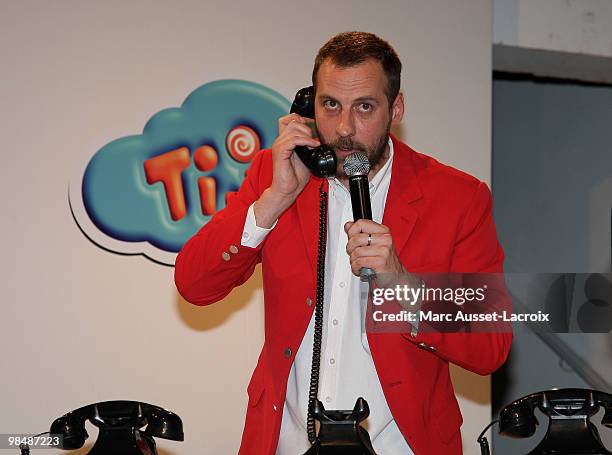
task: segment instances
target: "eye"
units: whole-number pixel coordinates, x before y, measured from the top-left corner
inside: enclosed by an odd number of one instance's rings
[[[323,105],[326,109],[333,110],[337,109],[338,108],[338,104],[337,101],[333,100],[325,100],[323,103]]]
[[[365,113],[370,112],[372,111],[373,107],[370,103],[362,103],[360,104],[359,104],[358,108],[360,111]]]

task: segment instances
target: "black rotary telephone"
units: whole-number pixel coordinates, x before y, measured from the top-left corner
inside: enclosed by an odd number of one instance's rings
[[[169,411],[150,404],[132,401],[106,401],[85,406],[68,413],[54,421],[51,426],[50,433],[62,435],[62,449],[69,450],[81,448],[88,436],[85,427],[85,421],[88,420],[100,430],[94,447],[89,451],[87,455],[157,455],[154,437],[179,441],[184,441],[182,422],[179,416]],[[146,430],[139,429],[146,425]]]
[[[369,406],[364,398],[359,396],[353,410],[326,410],[320,400],[315,400],[312,407],[312,415],[321,425],[315,442],[304,455],[375,455],[368,432],[359,424],[369,416]]]
[[[302,161],[316,177],[333,177],[336,173],[337,163],[337,159],[333,150],[323,145],[315,148],[311,148],[304,146],[296,146],[295,151]],[[291,107],[290,113],[296,113],[301,116],[311,119],[315,118],[314,99],[314,90],[313,86],[309,86],[298,91]]]
[[[538,423],[534,411],[536,407],[550,418],[550,423],[546,434],[542,441],[527,455],[576,455],[580,454],[603,455],[612,455],[602,444],[597,428],[593,424],[589,419],[603,407],[605,411],[601,424],[612,429],[612,395],[603,392],[587,389],[570,388],[568,389],[556,389],[530,394],[515,401],[501,410],[499,420],[499,434],[516,438],[526,438],[534,434]],[[482,454],[489,454],[488,444],[483,432],[478,439]]]

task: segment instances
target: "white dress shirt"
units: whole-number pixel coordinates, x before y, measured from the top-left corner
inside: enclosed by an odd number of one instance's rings
[[[360,299],[360,294],[367,295],[367,284],[351,273],[349,257],[345,250],[348,238],[344,230],[344,223],[353,220],[351,200],[349,190],[336,178],[329,180],[328,213],[328,231],[325,276],[325,292],[322,347],[318,397],[327,410],[352,410],[359,396],[367,400],[371,414],[362,424],[369,434],[376,452],[386,455],[401,455],[413,453],[396,424],[386,402],[370,351],[365,330],[366,297]],[[288,381],[279,440],[275,455],[295,455],[304,453],[310,446],[307,435],[306,425],[314,332],[314,312],[291,368]],[[391,166],[393,158],[393,143],[389,140],[390,157],[369,183],[373,220],[381,224],[391,178]],[[257,227],[252,204],[246,218],[242,240],[242,246],[257,247],[274,227],[267,229]]]

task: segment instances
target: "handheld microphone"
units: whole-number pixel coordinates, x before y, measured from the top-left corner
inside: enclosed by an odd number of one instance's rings
[[[355,152],[347,157],[343,164],[343,169],[349,179],[349,188],[351,199],[354,221],[361,219],[365,219],[372,220],[372,214],[369,187],[368,174],[370,170],[370,164],[367,155],[362,152]],[[363,267],[360,271],[360,277],[368,279],[374,277],[375,273],[372,269]]]

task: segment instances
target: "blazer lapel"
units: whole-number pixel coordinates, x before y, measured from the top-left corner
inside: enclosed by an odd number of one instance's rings
[[[413,151],[392,136],[394,148],[394,155],[392,167],[392,175],[382,223],[390,229],[398,256],[406,243],[418,219],[418,213],[415,208],[408,205],[422,197],[413,163]]]
[[[319,189],[323,182],[323,189],[327,194],[328,190],[328,180],[312,177],[309,182],[296,202],[301,231],[307,253],[312,270],[313,277],[316,277],[317,250],[318,246],[319,214]]]

